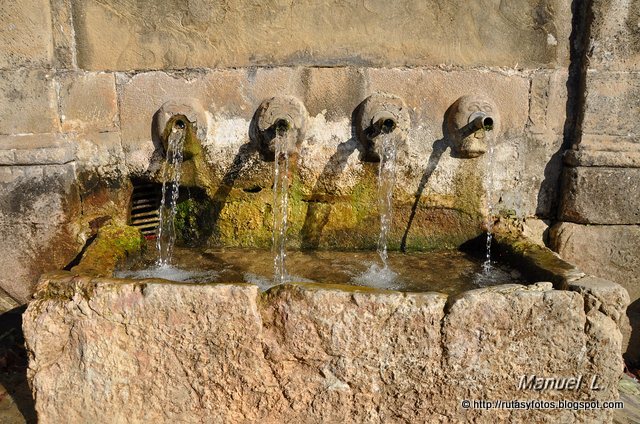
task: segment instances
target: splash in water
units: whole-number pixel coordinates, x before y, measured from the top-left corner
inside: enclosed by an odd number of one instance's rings
[[[286,254],[286,238],[288,214],[288,192],[290,183],[289,178],[289,154],[287,149],[289,133],[287,132],[276,134],[275,144],[274,182],[273,191],[274,196],[273,203],[273,214],[274,218],[273,231],[274,269],[274,284],[281,284],[285,282],[287,277],[285,264]]]
[[[162,189],[162,196],[159,214],[159,223],[156,244],[158,255],[157,266],[167,266],[170,264],[176,237],[175,226],[175,220],[177,209],[177,204],[181,174],[181,168],[183,157],[184,144],[186,132],[183,124],[175,123],[169,136],[167,146],[166,159],[163,166],[162,175],[163,180]]]

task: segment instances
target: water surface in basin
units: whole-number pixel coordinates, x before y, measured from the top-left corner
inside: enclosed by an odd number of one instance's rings
[[[517,271],[497,263],[488,271],[483,269],[482,262],[464,253],[456,251],[424,252],[409,253],[389,252],[387,270],[382,265],[376,251],[289,251],[287,255],[287,282],[306,282],[344,284],[405,291],[437,291],[450,294],[485,286],[513,283],[526,284],[526,279]],[[175,248],[171,265],[155,265],[155,249],[148,249],[147,254],[134,263],[127,264],[127,269],[116,270],[114,276],[118,278],[159,278],[181,282],[243,282],[255,284],[265,291],[273,285],[273,253],[269,250],[230,248],[201,250],[197,249]]]

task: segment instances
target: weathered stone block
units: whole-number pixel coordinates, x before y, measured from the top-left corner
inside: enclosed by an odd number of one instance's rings
[[[336,5],[320,1],[294,3],[250,1],[242,4],[203,1],[186,3],[176,0],[157,2],[128,0],[108,5],[96,0],[73,1],[73,13],[78,43],[78,61],[81,68],[95,70],[172,69],[206,67],[237,67],[257,65],[334,65],[338,64],[386,66],[455,64],[459,65],[508,66],[521,65],[534,67],[566,64],[568,60],[568,41],[571,28],[570,2],[565,0],[533,1],[499,5],[491,1],[465,2],[460,0],[444,4],[434,1],[418,2],[410,0],[398,1],[391,10],[384,2],[352,2]],[[112,43],[117,39],[127,39],[128,43]]]
[[[257,286],[212,284],[188,285],[149,280],[131,282],[58,274],[45,276],[22,321],[31,355],[29,375],[40,422],[149,422],[201,422],[378,422],[491,421],[516,418],[525,422],[596,422],[609,420],[611,411],[464,409],[461,400],[539,399],[550,400],[614,400],[617,395],[617,382],[622,371],[618,328],[613,320],[594,309],[587,314],[580,293],[551,290],[551,283],[540,283],[530,287],[506,286],[469,292],[452,302],[447,312],[445,295],[433,293],[399,293],[325,285],[286,285],[259,295]],[[584,381],[577,391],[517,389],[522,375],[546,377],[583,376]],[[587,380],[598,374],[603,391],[590,391]]]
[[[530,133],[543,135],[549,133],[559,135],[563,134],[566,117],[567,87],[568,71],[563,69],[551,72],[547,71],[541,71],[535,74],[532,78],[531,83],[528,125]]]
[[[640,144],[636,144],[638,151],[630,151],[626,152],[616,151],[603,151],[583,149],[584,146],[581,142],[579,150],[568,150],[564,156],[564,162],[571,167],[610,167],[633,168],[640,168]],[[597,148],[597,144],[591,146]]]
[[[589,71],[587,75],[587,88],[583,127],[583,133],[590,135],[605,135],[622,137],[627,142],[640,143],[640,122],[635,111],[640,110],[640,72],[609,72]],[[599,150],[610,150],[605,147]]]
[[[640,254],[640,226],[623,225],[591,226],[564,222],[552,227],[551,238],[554,248],[563,258],[576,264],[583,270],[588,273],[617,282],[627,290],[632,302],[640,298]]]
[[[0,136],[0,165],[28,165],[65,164],[70,162],[75,159],[76,145],[68,140],[60,134],[35,134],[31,135]]]
[[[432,405],[440,392],[438,385],[443,371],[439,369],[441,361],[440,323],[444,315],[445,296],[436,293],[414,294],[408,297],[401,293],[349,292],[316,287],[312,289],[275,290],[270,296],[263,317],[272,337],[267,343],[265,352],[292,408],[302,421],[343,422],[369,420],[385,422],[394,417],[409,421],[430,416],[433,412],[427,405]],[[295,358],[306,358],[303,362]]]
[[[105,177],[111,175],[126,175],[127,171],[121,142],[120,133],[116,132],[110,133],[97,133],[82,135],[77,138],[77,163],[81,172],[86,171]]]
[[[640,196],[633,195],[640,192],[640,168],[632,168],[579,167],[574,168],[569,167],[564,169],[563,178],[563,191],[560,208],[560,220],[588,224],[640,224]]]
[[[72,165],[49,165],[45,166],[24,166],[0,167],[3,171],[0,176],[0,251],[4,252],[0,260],[0,267],[4,270],[0,278],[0,286],[12,296],[26,302],[32,292],[33,284],[43,272],[59,269],[67,264],[79,251],[82,241],[77,239],[73,226],[70,222],[77,218],[80,212],[80,197],[74,186],[75,180],[75,172]]]
[[[117,130],[118,125],[118,105],[115,84],[115,78],[113,74],[101,73],[85,73],[81,74],[67,73],[56,78],[59,87],[60,117],[63,131],[88,132],[105,132]]]
[[[56,96],[51,72],[42,70],[28,70],[6,71],[0,70],[0,108],[3,112],[0,116],[0,134],[33,133],[43,133],[56,132],[59,127]]]
[[[579,292],[583,295],[588,311],[594,309],[602,312],[620,325],[625,315],[626,309],[630,302],[629,294],[624,287],[611,281],[592,276],[586,276],[578,280],[569,283],[569,289]]]
[[[593,21],[590,28],[591,33],[589,61],[590,68],[596,69],[619,70],[640,70],[640,4],[637,0],[627,1],[601,0],[592,3],[593,13]]]
[[[549,401],[565,400],[569,398],[611,400],[617,398],[617,384],[623,365],[620,356],[613,353],[621,350],[620,333],[614,321],[601,314],[592,320],[605,320],[612,334],[592,334],[600,330],[606,333],[601,327],[584,332],[585,324],[590,318],[585,315],[582,296],[577,293],[549,290],[552,283],[539,283],[533,286],[500,286],[470,291],[453,300],[444,321],[443,338],[446,353],[444,363],[452,384],[458,384],[466,399],[539,399]],[[520,411],[471,409],[464,414],[466,420],[512,420],[516,418],[528,422],[549,422],[555,420],[571,422],[576,421],[603,420],[610,415],[610,411],[600,411],[589,418],[588,413],[578,417],[566,410],[553,412],[541,410],[524,413]],[[585,381],[575,391],[549,390],[538,391],[520,388],[521,380],[525,377],[581,376]],[[588,383],[595,376],[601,380],[603,391],[591,391]],[[618,343],[608,343],[602,338],[613,338]],[[612,349],[597,351],[605,345]]]
[[[54,60],[54,64],[57,69],[73,69],[77,67],[76,58],[75,33],[73,23],[71,0],[50,0],[51,7]]]
[[[52,27],[50,9],[50,4],[48,0],[27,0],[19,2],[3,1],[0,5],[0,43],[3,47],[0,51],[0,68],[29,67],[50,67],[52,60]],[[0,109],[5,110],[4,104]],[[2,87],[0,91],[5,91]]]
[[[211,132],[215,132],[218,127],[222,131],[221,140],[215,140],[223,144],[240,145],[248,140],[248,126],[255,109],[263,99],[254,99],[243,96],[250,91],[248,81],[249,75],[246,70],[224,70],[208,72],[195,72],[184,78],[179,75],[173,75],[162,72],[154,72],[139,74],[129,79],[123,75],[118,75],[118,84],[121,88],[121,101],[120,120],[123,147],[129,167],[134,171],[145,171],[148,167],[153,153],[158,146],[154,144],[152,129],[154,115],[166,101],[182,98],[192,98],[198,101],[206,110],[215,115],[215,119],[209,126]],[[236,154],[232,149],[227,149],[226,156]],[[213,156],[211,162],[215,164],[221,158]],[[228,124],[235,128],[224,127],[224,120],[229,120]],[[236,132],[243,136],[239,141],[235,137]]]

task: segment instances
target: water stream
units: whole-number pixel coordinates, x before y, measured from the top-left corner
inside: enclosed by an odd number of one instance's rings
[[[378,172],[378,206],[380,218],[380,231],[378,240],[377,251],[379,257],[382,263],[382,267],[373,262],[366,271],[355,278],[354,282],[358,284],[382,288],[395,288],[397,273],[392,270],[389,266],[388,259],[388,236],[392,225],[393,209],[393,192],[395,184],[396,164],[397,149],[394,138],[391,134],[381,134],[381,143],[380,162]]]
[[[178,198],[186,130],[175,123],[168,138],[166,157],[162,171],[162,195],[161,204],[159,210],[159,224],[156,242],[156,246],[158,253],[157,266],[161,267],[170,265],[176,237],[175,226],[175,220],[177,209],[177,202]]]
[[[486,185],[487,213],[486,226],[487,230],[486,247],[486,256],[483,265],[483,269],[485,273],[489,273],[492,267],[491,256],[491,247],[493,235],[493,215],[494,177],[494,146],[490,139],[488,144]]]
[[[377,251],[382,261],[384,269],[388,268],[388,249],[387,251],[388,235],[392,224],[393,208],[392,201],[395,178],[396,159],[397,151],[394,139],[390,134],[382,134],[382,148],[378,176],[378,203],[380,218],[380,233],[378,241]]]
[[[273,229],[274,277],[274,284],[281,284],[285,282],[287,278],[285,262],[286,256],[286,238],[288,214],[288,194],[290,183],[289,170],[290,162],[289,154],[287,150],[288,138],[291,136],[289,131],[276,135],[275,142],[274,177],[273,193],[274,197],[273,202],[273,214],[274,218]]]

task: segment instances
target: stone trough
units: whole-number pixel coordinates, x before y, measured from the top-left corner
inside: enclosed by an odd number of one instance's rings
[[[514,422],[609,422],[612,410],[602,408],[602,403],[618,399],[617,384],[623,371],[621,330],[626,325],[624,312],[630,300],[626,291],[615,283],[582,274],[548,250],[510,236],[497,236],[499,247],[529,273],[547,281],[527,285],[503,285],[468,291],[452,297],[437,292],[405,293],[342,285],[290,284],[276,286],[265,292],[250,284],[190,284],[153,280],[126,280],[110,278],[110,273],[92,270],[91,263],[114,263],[134,249],[124,244],[106,260],[103,252],[90,246],[79,265],[73,269],[44,275],[24,316],[24,330],[30,356],[29,376],[40,422],[181,422],[200,423],[259,422]],[[563,402],[571,402],[563,409],[553,409],[550,402]],[[489,408],[488,402],[506,402]]]

